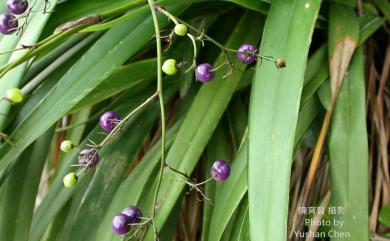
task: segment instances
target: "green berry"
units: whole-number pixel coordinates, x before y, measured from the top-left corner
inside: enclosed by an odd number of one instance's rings
[[[174,29],[175,34],[179,36],[185,36],[188,30],[187,26],[183,24],[177,24]]]
[[[23,100],[23,94],[21,90],[17,88],[13,88],[7,91],[6,92],[5,99],[6,99],[11,102],[16,104],[17,103],[21,103]]]
[[[173,59],[169,59],[167,60],[163,63],[162,68],[163,72],[167,74],[168,75],[174,75],[177,71],[176,62],[177,61]]]
[[[73,143],[69,140],[66,140],[62,142],[60,146],[60,149],[64,152],[70,152],[73,148],[74,147]]]
[[[63,179],[64,186],[67,188],[71,188],[72,187],[76,184],[78,179],[76,174],[73,172],[71,172],[67,174]]]

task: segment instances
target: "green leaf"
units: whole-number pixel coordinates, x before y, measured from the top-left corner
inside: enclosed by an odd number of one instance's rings
[[[337,220],[344,221],[343,228],[333,227],[336,231],[345,232],[349,232],[350,237],[331,237],[332,241],[340,240],[369,241],[368,216],[369,211],[368,190],[368,141],[366,125],[366,114],[365,83],[363,57],[363,49],[359,48],[353,58],[348,74],[343,82],[335,107],[333,118],[331,124],[329,139],[329,154],[331,170],[331,206],[341,207],[346,209],[345,214],[332,216]]]
[[[337,97],[338,92],[347,69],[355,49],[357,47],[359,36],[359,26],[357,16],[354,9],[351,7],[336,3],[331,3],[329,9],[329,34],[328,39],[329,45],[328,49],[329,57],[329,65],[331,89],[331,101],[333,105]]]
[[[387,227],[390,227],[390,205],[389,205],[382,207],[379,214],[379,220],[381,224]]]
[[[317,93],[318,95],[318,97],[323,107],[328,111],[330,110],[331,106],[331,90],[330,83],[329,81],[325,81],[320,87]]]
[[[235,220],[234,219],[233,229],[231,235],[230,240],[239,241],[250,241],[249,219],[249,212],[248,199],[247,195],[246,195],[241,202],[239,207],[237,210],[237,216]]]
[[[385,22],[385,20],[381,17],[377,15],[366,14],[359,18],[360,32],[359,41],[359,45],[361,45],[366,42],[367,39],[375,32],[381,27],[382,27]]]
[[[248,126],[248,117],[246,108],[240,95],[239,95],[235,97],[237,98],[233,98],[227,111],[227,118],[229,123],[229,127],[232,138],[232,140],[234,147],[234,151],[238,150]]]
[[[0,205],[0,239],[10,241],[28,240],[29,232],[35,204],[36,197],[38,190],[40,179],[48,153],[53,134],[53,128],[48,131],[28,148],[24,151],[18,160],[16,167],[9,175],[4,184],[4,192],[1,199]]]
[[[320,61],[323,65],[313,77],[305,86],[302,92],[301,103],[301,105],[305,104],[307,101],[311,99],[311,98],[329,77],[329,70],[327,65],[325,61],[324,62]]]
[[[298,0],[290,1],[274,0],[269,11],[264,29],[260,53],[285,59],[287,67],[280,69],[276,69],[274,64],[265,62],[258,64],[251,95],[249,127],[249,164],[248,168],[249,196],[249,214],[251,237],[251,241],[285,241],[287,237],[287,225],[290,173],[293,154],[294,138],[297,122],[301,91],[303,84],[307,57],[310,43],[321,1],[317,0],[308,1]]]
[[[390,21],[390,3],[386,0],[372,0],[373,3],[379,8],[386,18],[389,23]]]
[[[316,96],[314,96],[308,101],[303,105],[301,106],[300,111],[298,117],[297,125],[295,133],[294,142],[294,155],[292,156],[295,156],[296,151],[299,147],[299,145],[304,135],[309,128],[311,123],[312,123],[316,116],[320,113],[321,109],[321,105]]]
[[[134,89],[134,93],[135,92],[147,86],[155,79],[156,73],[156,59],[153,58],[139,61],[122,66],[119,67],[114,70],[111,75],[100,84],[90,93],[74,106],[70,112],[89,105],[95,104],[103,100],[121,92],[126,89]]]
[[[145,4],[145,2],[141,0],[134,0],[130,1],[126,0],[119,0],[115,1],[105,0],[94,0],[92,5],[90,1],[61,1],[56,7],[56,14],[50,18],[45,30],[45,35],[52,34],[55,28],[64,23],[92,14],[97,14],[102,15],[109,11],[116,9],[121,9],[126,6],[129,9],[138,7]]]

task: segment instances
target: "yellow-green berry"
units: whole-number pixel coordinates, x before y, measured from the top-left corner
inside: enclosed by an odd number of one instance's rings
[[[185,36],[188,30],[187,26],[184,24],[177,24],[174,29],[175,34],[179,36]]]
[[[176,62],[177,61],[173,59],[169,59],[167,60],[163,63],[162,68],[163,72],[168,75],[174,75],[177,71]]]
[[[73,148],[74,147],[73,143],[69,140],[66,140],[62,142],[60,146],[60,149],[64,152],[70,152]]]
[[[6,99],[11,102],[17,104],[17,103],[21,103],[23,100],[23,94],[21,90],[17,88],[13,88],[7,91],[6,90],[5,99]]]
[[[67,174],[63,179],[64,186],[67,188],[70,188],[74,186],[77,182],[78,178],[76,174],[77,173],[71,172]]]

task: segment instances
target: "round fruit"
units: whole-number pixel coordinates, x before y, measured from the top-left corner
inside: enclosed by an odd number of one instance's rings
[[[125,234],[128,232],[129,232],[131,226],[129,224],[129,219],[126,215],[122,214],[119,214],[115,216],[112,221],[112,229],[116,234],[121,235]]]
[[[28,6],[28,1],[26,0],[8,0],[6,4],[6,6],[8,9],[10,13],[15,14],[21,14],[25,12],[27,10]]]
[[[163,72],[168,75],[174,75],[177,71],[176,60],[173,59],[169,59],[167,60],[163,63],[162,68]]]
[[[239,61],[245,64],[250,64],[256,60],[257,59],[257,55],[258,49],[254,46],[250,44],[242,44],[238,50],[237,55],[236,55]]]
[[[107,111],[109,112],[105,112],[100,118],[100,127],[105,130],[109,132],[111,132],[117,125],[120,120],[120,118],[118,114],[112,111]]]
[[[275,64],[277,68],[282,68],[286,67],[286,65],[285,60],[279,58],[275,60]]]
[[[7,35],[11,34],[17,30],[18,26],[18,22],[16,18],[16,17],[9,13],[5,13],[0,15],[0,33]]]
[[[185,36],[188,30],[187,26],[184,24],[177,24],[174,29],[175,34],[179,36]]]
[[[214,180],[221,182],[226,180],[229,177],[230,173],[230,165],[224,160],[218,160],[214,162],[211,168],[210,173]]]
[[[195,71],[196,79],[201,82],[207,82],[213,79],[215,74],[215,73],[214,69],[212,65],[207,63],[203,63],[203,64],[198,65]]]
[[[64,152],[70,152],[73,148],[74,147],[73,143],[69,140],[64,140],[66,141],[61,142],[60,149]]]
[[[121,213],[129,217],[130,221],[130,223],[139,223],[141,219],[140,219],[142,216],[142,214],[138,207],[134,206],[128,206],[128,207],[124,209]]]
[[[23,94],[21,90],[17,88],[13,88],[7,91],[6,90],[5,99],[6,99],[11,102],[15,104],[20,103],[23,101]]]
[[[92,168],[95,167],[99,160],[99,156],[98,153],[96,149],[84,149],[80,152],[79,156],[78,163],[82,165],[84,167]]]
[[[76,184],[78,179],[77,175],[73,172],[71,172],[67,174],[63,179],[64,186],[67,188],[71,188],[72,187]]]

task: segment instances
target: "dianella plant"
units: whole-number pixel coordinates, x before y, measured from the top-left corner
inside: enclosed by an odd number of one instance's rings
[[[390,241],[390,171],[389,167],[390,107],[390,2],[385,0],[65,0],[0,0],[0,241]]]

